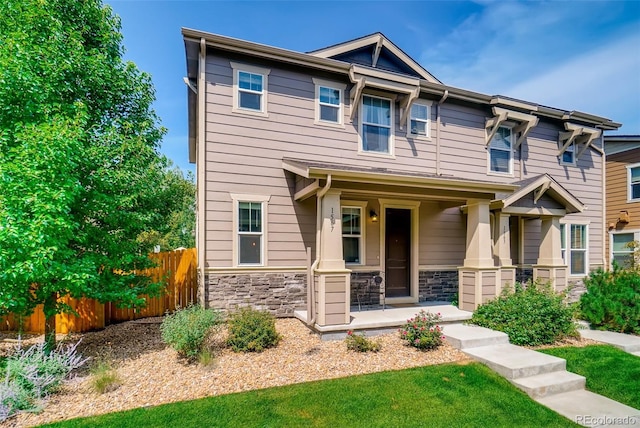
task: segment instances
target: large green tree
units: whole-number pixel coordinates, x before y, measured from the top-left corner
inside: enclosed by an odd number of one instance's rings
[[[57,302],[60,296],[87,297],[129,305],[140,304],[138,294],[158,291],[159,285],[136,273],[149,265],[148,244],[135,239],[144,231],[157,229],[165,221],[156,184],[162,181],[167,161],[157,152],[164,132],[152,108],[155,95],[150,77],[122,59],[123,49],[119,18],[98,0],[6,0],[0,2],[0,312],[27,314],[38,304],[44,303],[47,342],[55,341],[55,314],[67,309]]]

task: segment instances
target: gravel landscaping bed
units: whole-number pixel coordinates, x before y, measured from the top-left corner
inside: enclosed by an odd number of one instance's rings
[[[162,342],[159,329],[161,318],[152,318],[109,326],[101,331],[73,335],[65,339],[73,342],[83,338],[78,348],[83,356],[113,360],[122,383],[116,390],[102,394],[96,393],[91,387],[90,378],[86,369],[64,385],[60,393],[50,397],[42,412],[37,414],[20,414],[6,422],[7,426],[19,427],[30,426],[67,419],[191,399],[303,382],[420,366],[468,360],[463,353],[446,344],[434,351],[423,352],[404,345],[396,333],[375,337],[383,345],[379,353],[360,353],[347,350],[344,341],[322,341],[297,319],[279,319],[275,324],[283,339],[277,347],[258,354],[237,354],[227,349],[220,349],[211,365],[206,367],[196,364],[188,364]],[[5,351],[16,344],[3,339],[0,351]],[[224,331],[212,339],[214,345],[223,340]],[[26,343],[42,340],[41,336],[27,338]]]

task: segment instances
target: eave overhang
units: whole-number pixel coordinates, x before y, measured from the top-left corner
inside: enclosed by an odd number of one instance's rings
[[[579,200],[547,174],[543,175],[521,187],[510,195],[504,198],[493,200],[490,206],[491,209],[496,209],[505,210],[530,193],[534,191],[534,203],[537,203],[545,193],[564,206],[567,214],[572,213],[579,213],[585,211],[585,206]],[[535,208],[534,210],[540,210],[543,208]]]
[[[296,159],[284,158],[282,162],[283,169],[304,178],[311,179],[325,179],[330,175],[333,182],[339,181],[386,185],[390,185],[419,188],[426,188],[440,190],[465,191],[470,192],[492,194],[503,192],[511,192],[517,189],[518,185],[455,178],[438,176],[379,168],[355,167],[346,165],[315,162]]]

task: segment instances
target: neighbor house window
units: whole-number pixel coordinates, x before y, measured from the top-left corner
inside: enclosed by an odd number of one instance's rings
[[[421,102],[414,102],[411,107],[408,126],[409,134],[415,136],[422,136],[429,137],[429,105]]]
[[[269,69],[231,62],[230,61],[233,71],[233,111],[238,112],[251,114],[266,115],[267,107],[267,77],[270,72]]]
[[[627,166],[628,170],[629,195],[629,200],[640,200],[640,164],[635,165]]]
[[[561,243],[563,259],[568,266],[570,275],[586,275],[588,263],[587,256],[587,225],[581,224],[561,224]]]
[[[263,206],[262,202],[250,202],[238,201],[238,264],[251,265],[258,265],[262,264],[263,233]]]
[[[492,139],[489,146],[489,167],[491,172],[500,173],[511,174],[513,162],[512,155],[512,132],[510,128],[501,126]]]
[[[362,114],[362,151],[367,152],[390,154],[392,153],[392,107],[391,100],[383,98],[364,95],[362,98],[362,106],[361,110]]]
[[[355,264],[362,264],[362,207],[350,207],[346,206],[342,208],[342,230],[343,252],[344,259],[346,263]]]
[[[564,164],[571,164],[571,165],[575,164],[575,144],[573,143],[572,142],[562,154],[561,159],[561,163]]]
[[[613,262],[616,262],[619,267],[626,268],[630,268],[633,264],[633,258],[636,242],[640,236],[640,232],[632,233],[613,233],[611,236],[611,263],[613,268]]]

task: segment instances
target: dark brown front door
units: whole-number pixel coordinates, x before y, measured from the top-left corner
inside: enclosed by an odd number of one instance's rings
[[[386,297],[403,297],[410,296],[410,265],[411,255],[410,251],[411,245],[411,210],[405,209],[387,208],[385,214],[385,269],[386,283],[385,285]]]

